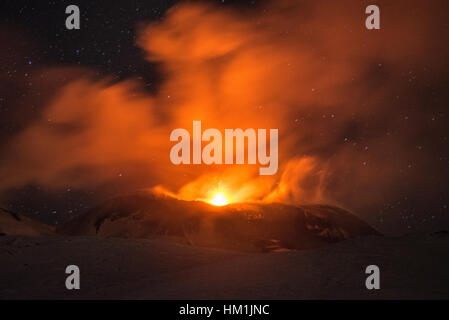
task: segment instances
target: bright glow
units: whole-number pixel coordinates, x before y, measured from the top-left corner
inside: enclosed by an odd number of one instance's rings
[[[223,206],[228,204],[229,202],[224,193],[222,192],[216,192],[213,197],[210,201],[210,204],[217,206]]]

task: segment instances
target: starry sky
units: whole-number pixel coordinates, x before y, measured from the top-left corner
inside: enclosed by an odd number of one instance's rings
[[[330,158],[340,150],[351,150],[347,157],[354,159],[357,153],[357,170],[351,171],[342,165],[335,166],[329,175],[333,177],[338,170],[344,178],[330,178],[328,184],[333,196],[341,203],[358,212],[379,230],[394,233],[440,228],[449,225],[449,157],[448,138],[449,118],[447,112],[449,97],[447,64],[439,63],[447,53],[448,22],[437,27],[441,33],[432,36],[430,43],[439,43],[438,51],[429,47],[429,54],[422,48],[409,50],[419,52],[420,58],[396,68],[395,61],[404,58],[398,53],[410,49],[398,47],[390,60],[371,55],[360,79],[378,91],[387,91],[384,87],[393,86],[392,82],[401,81],[396,90],[390,90],[381,97],[374,96],[372,103],[366,102],[369,111],[361,115],[352,110],[345,114],[345,122],[334,127],[328,123],[341,116],[328,105],[319,111],[307,111],[294,113],[289,127],[299,131],[304,122],[317,123],[315,135],[325,137],[317,143],[304,149],[304,154],[316,154],[319,159]],[[111,1],[17,1],[3,0],[0,5],[0,33],[3,43],[0,58],[0,159],[5,158],[11,138],[30,126],[53,96],[54,92],[50,88],[70,82],[72,78],[86,75],[98,79],[107,77],[112,85],[131,78],[137,80],[148,95],[159,94],[168,76],[155,59],[147,59],[145,50],[152,51],[144,45],[138,45],[138,29],[149,23],[162,21],[168,9],[178,5],[178,1],[147,0]],[[106,199],[134,188],[145,187],[142,183],[123,182],[128,174],[125,168],[114,171],[114,178],[105,183],[83,188],[68,182],[55,188],[38,181],[12,186],[2,191],[0,202],[2,206],[52,224],[61,224]],[[264,1],[227,1],[208,1],[215,6],[244,12],[251,21],[252,12],[260,9]],[[81,29],[68,32],[65,27],[65,6],[76,3],[81,9]],[[364,176],[363,169],[377,163],[381,181],[395,180],[395,185],[380,182],[371,175]],[[360,178],[367,183],[353,184],[344,192],[337,192],[342,179],[349,183]],[[448,6],[437,0],[432,10],[442,11]],[[43,71],[50,68],[69,68],[71,72]],[[385,105],[381,111],[368,105],[375,103]],[[390,118],[395,118],[394,125],[384,125]],[[396,136],[395,143],[387,143],[389,136]],[[326,134],[338,137],[338,143],[328,138]],[[403,143],[408,148],[398,149],[396,143]],[[372,198],[365,195],[378,192],[382,194]],[[373,189],[363,189],[368,183],[373,183]],[[317,21],[310,29],[320,28]],[[382,143],[377,144],[378,136],[382,136]],[[264,9],[265,15],[270,15],[270,9]],[[346,158],[336,156],[344,164]],[[353,199],[367,197],[364,201]],[[372,94],[364,88],[368,97]],[[306,136],[299,141],[311,138]],[[312,86],[310,92],[317,90]]]
[[[7,81],[2,82],[0,102],[0,145],[6,142],[10,136],[26,127],[41,112],[38,101],[45,100],[44,93],[28,79],[32,70],[44,66],[73,66],[94,68],[97,76],[107,76],[119,81],[133,76],[141,81],[149,92],[155,92],[162,78],[156,64],[146,61],[142,50],[135,45],[137,28],[140,22],[159,21],[167,10],[179,1],[149,0],[115,1],[106,3],[102,1],[77,1],[81,14],[81,29],[74,32],[68,32],[65,26],[66,17],[65,8],[74,1],[13,1],[7,0],[0,3],[0,34],[5,35],[6,43],[0,65],[2,78],[21,78],[26,86],[26,90]],[[120,180],[117,186],[102,186],[100,193],[94,188],[90,190],[75,190],[69,185],[64,189],[55,191],[42,186],[33,184],[8,190],[3,202],[11,209],[52,224],[64,222],[85,211],[93,205],[120,192]],[[221,6],[247,7],[256,6],[259,1],[253,0],[247,1],[219,0],[213,2]],[[22,108],[15,103],[22,100],[35,101]],[[117,177],[123,176],[119,171]],[[58,79],[63,82],[68,79]]]

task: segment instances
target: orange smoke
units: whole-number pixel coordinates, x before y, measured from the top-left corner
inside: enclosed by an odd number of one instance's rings
[[[409,83],[400,78],[412,68],[420,75],[412,79],[417,86],[427,81],[426,72],[415,69],[416,65],[431,60],[434,67],[448,69],[433,20],[445,17],[438,7],[420,1],[411,9],[410,1],[378,1],[382,9],[382,30],[368,32],[364,26],[364,5],[353,1],[273,1],[264,6],[242,12],[206,4],[180,4],[168,11],[164,20],[142,27],[139,32],[137,44],[144,49],[148,60],[160,64],[164,79],[156,95],[146,92],[137,80],[115,82],[78,75],[70,82],[60,87],[39,118],[8,142],[0,163],[0,182],[3,189],[34,183],[56,188],[68,185],[80,188],[105,185],[123,178],[123,191],[158,186],[183,199],[210,199],[212,191],[223,187],[230,202],[253,201],[278,201],[296,203],[325,201],[353,207],[382,198],[383,194],[395,188],[400,177],[395,176],[395,166],[381,156],[386,153],[397,152],[397,162],[406,161],[413,152],[418,166],[425,166],[426,158],[404,142],[406,136],[419,134],[413,127],[398,135],[385,135],[398,126],[398,117],[391,117],[391,111],[401,114],[401,107],[413,98]],[[279,170],[277,176],[258,176],[258,166],[242,165],[208,166],[204,165],[174,166],[169,160],[170,132],[176,128],[191,129],[193,120],[201,120],[205,128],[279,128]],[[373,121],[373,116],[380,120],[365,129],[361,124]],[[366,197],[356,194],[358,190],[366,190]]]

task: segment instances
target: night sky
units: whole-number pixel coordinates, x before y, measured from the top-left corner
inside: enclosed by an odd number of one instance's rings
[[[37,82],[31,74],[49,67],[73,68],[73,74],[77,76],[88,73],[94,78],[109,78],[112,84],[132,78],[138,80],[149,95],[158,93],[166,78],[158,63],[145,58],[145,51],[136,44],[137,30],[145,23],[161,20],[168,9],[176,5],[177,1],[35,1],[3,0],[0,5],[0,34],[3,42],[0,57],[0,159],[5,157],[10,138],[29,126],[41,114],[42,109],[54,94],[45,87],[53,87],[55,81],[62,84],[72,80],[65,73],[45,79],[45,72],[41,72],[41,81]],[[398,119],[395,127],[386,128],[382,126],[389,113],[384,108],[379,118],[374,108],[371,114],[371,120],[365,120],[354,113],[353,120],[337,133],[339,143],[346,148],[357,149],[358,153],[370,153],[369,141],[375,141],[370,130],[374,127],[382,129],[382,136],[394,135],[403,130],[402,141],[413,149],[417,154],[426,153],[426,160],[420,163],[411,153],[406,162],[398,158],[393,147],[387,146],[385,154],[368,154],[359,164],[362,168],[374,162],[380,157],[391,164],[397,174],[394,179],[400,182],[394,188],[386,187],[387,196],[380,197],[364,211],[364,205],[352,206],[372,224],[379,229],[395,233],[449,227],[449,157],[448,138],[449,118],[447,112],[449,100],[449,83],[447,69],[438,70],[418,64],[412,68],[398,70],[383,60],[369,62],[369,72],[362,76],[377,90],[383,90],[394,72],[399,73],[398,78],[409,86],[387,94],[389,99],[397,101],[401,108],[391,107],[391,116]],[[122,182],[127,173],[125,167],[123,172],[117,169],[115,179],[87,188],[77,188],[68,183],[63,187],[54,188],[38,183],[30,183],[5,189],[0,199],[3,207],[52,224],[60,224],[83,212],[112,196],[123,193],[124,185],[130,192],[129,181]],[[79,5],[81,12],[81,30],[69,31],[65,28],[65,7],[71,4]],[[249,14],[261,5],[261,1],[224,1],[209,1],[219,6],[236,8]],[[324,109],[318,115],[308,112],[291,119],[295,125],[318,116],[324,122],[334,117],[334,112]],[[326,157],[333,152],[330,148],[318,145],[303,151]],[[448,23],[442,28],[439,42],[447,43]],[[423,74],[426,80],[414,87],[415,80]],[[353,193],[369,193],[373,190],[358,190],[354,188]],[[349,180],[358,178],[347,172],[345,178]],[[144,187],[143,183],[136,183],[135,188]],[[419,177],[426,177],[424,184]],[[447,44],[443,50],[449,53]],[[387,172],[383,179],[389,179]]]
[[[142,51],[135,46],[135,32],[136,22],[160,19],[166,9],[173,5],[174,1],[122,1],[105,4],[104,2],[80,1],[76,3],[80,8],[82,29],[70,33],[65,27],[65,9],[72,1],[2,1],[0,13],[1,26],[26,36],[18,43],[11,40],[3,49],[13,63],[1,63],[2,77],[22,75],[25,82],[30,69],[43,65],[94,66],[99,75],[112,76],[118,80],[132,76],[142,78],[149,90],[156,88],[158,79],[156,67],[144,60]],[[6,198],[9,208],[51,223],[66,221],[87,209],[97,202],[98,197],[105,198],[104,188],[99,196],[96,190],[72,190],[69,184],[65,190],[53,191],[39,185],[30,185],[22,188],[9,190]],[[23,91],[19,89],[15,91],[4,90],[0,108],[1,115],[0,119],[1,127],[0,141],[6,140],[8,136],[20,130],[39,113],[39,108],[32,106],[23,110],[13,110],[8,102],[12,99],[40,99],[39,89]]]

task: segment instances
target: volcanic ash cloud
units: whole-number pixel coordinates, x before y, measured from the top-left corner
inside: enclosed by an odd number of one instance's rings
[[[326,202],[358,209],[397,195],[404,185],[413,193],[421,186],[436,187],[428,177],[439,170],[438,165],[433,165],[428,155],[417,150],[415,141],[425,129],[421,119],[429,117],[434,110],[419,107],[425,94],[415,89],[436,81],[428,70],[444,75],[448,70],[437,22],[446,18],[435,4],[402,2],[386,3],[382,12],[382,29],[372,33],[364,27],[364,8],[352,1],[322,2],[275,1],[242,11],[205,4],[179,4],[168,11],[161,22],[140,26],[137,43],[145,52],[147,60],[160,65],[163,80],[157,93],[149,94],[136,79],[119,82],[66,72],[73,80],[61,86],[53,84],[53,98],[42,109],[41,115],[3,145],[0,163],[1,189],[6,189],[33,183],[59,188],[69,185],[83,189],[115,182],[119,173],[126,172],[122,186],[123,192],[159,185],[186,200],[207,198],[211,190],[220,186],[229,190],[233,201],[261,200],[293,203]],[[205,128],[279,129],[279,169],[276,176],[259,177],[257,165],[175,166],[169,160],[170,132],[176,128],[190,128],[193,120],[201,120]],[[414,159],[415,175],[400,173],[410,158]],[[405,112],[410,113],[410,103],[415,105],[406,127],[402,123]],[[413,83],[403,76],[413,70]],[[438,134],[431,131],[426,136],[430,139]],[[425,168],[426,174],[419,175],[419,170]]]

